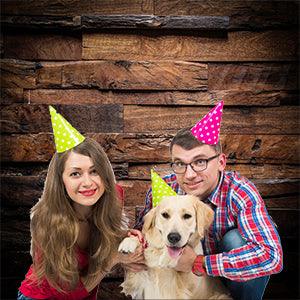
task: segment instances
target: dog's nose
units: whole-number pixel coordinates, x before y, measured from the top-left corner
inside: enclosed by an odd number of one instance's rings
[[[174,233],[169,233],[167,237],[169,242],[172,244],[175,244],[180,241],[181,237],[179,233],[176,233],[172,232]]]

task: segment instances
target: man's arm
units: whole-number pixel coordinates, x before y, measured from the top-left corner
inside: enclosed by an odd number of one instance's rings
[[[220,276],[228,278],[235,281],[246,281],[257,277],[269,275],[280,272],[283,266],[282,259],[282,249],[279,236],[274,224],[266,209],[264,202],[260,196],[254,185],[250,184],[249,186],[243,187],[240,193],[233,196],[232,206],[231,208],[237,216],[237,223],[238,229],[241,235],[246,241],[246,245],[230,251],[212,255],[208,255],[204,259],[207,274],[213,276]]]

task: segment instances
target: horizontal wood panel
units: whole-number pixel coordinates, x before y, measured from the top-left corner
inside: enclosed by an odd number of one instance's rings
[[[85,62],[64,63],[43,63],[41,68],[38,73],[38,86],[45,88],[53,86],[70,87],[95,87],[103,89],[131,89],[140,90],[181,89],[202,90],[207,88],[207,78],[208,76],[206,64],[183,62],[150,62],[142,61],[138,62],[124,61],[93,61]]]
[[[230,135],[221,135],[221,140],[223,147],[223,152],[227,155],[229,163],[263,163],[286,164],[300,163],[299,156],[300,142],[298,136],[276,135]],[[173,135],[167,134],[86,134],[86,136],[92,137],[102,145],[112,162],[140,162],[157,163],[170,161],[169,147],[171,139]],[[37,134],[19,135],[21,134],[3,135],[1,139],[2,153],[2,161],[11,162],[49,162],[54,152],[54,145],[52,139],[52,134],[42,134]]]
[[[299,134],[300,129],[299,124],[299,106],[272,108],[228,108],[225,106],[223,114],[221,132],[226,134],[230,133],[235,134]],[[167,131],[175,131],[181,128],[192,126],[209,111],[207,108],[200,107],[196,109],[192,107],[183,107],[179,108],[173,107],[156,107],[124,106],[124,132],[144,132]]]
[[[229,23],[229,18],[226,16],[167,16],[141,15],[122,15],[90,16],[84,16],[84,14],[81,18],[81,24],[82,28],[93,29],[100,29],[105,28],[114,29],[118,28],[127,29],[138,29],[142,28],[155,29],[181,29],[204,30],[227,30]]]
[[[196,91],[188,91],[184,92],[178,91],[167,91],[163,92],[157,91],[151,92],[143,91],[139,92],[125,91],[104,91],[93,89],[37,89],[35,90],[27,90],[24,92],[24,101],[34,104],[115,104],[158,105],[185,105],[189,106],[198,105],[210,105],[217,102],[217,99],[221,99],[229,106],[239,105],[248,106],[279,106],[280,103],[285,104],[297,103],[299,96],[298,92],[286,91],[242,91],[234,90]],[[23,95],[18,97],[14,95],[3,97],[7,104],[11,103],[21,101]]]
[[[291,63],[251,63],[235,64],[209,63],[209,81],[208,86],[210,90],[226,89],[231,90],[250,90],[254,91],[271,90],[298,90],[299,74],[299,68],[297,64]]]
[[[271,27],[278,27],[294,25],[298,25],[298,19],[297,12],[299,9],[299,3],[296,1],[228,1],[207,1],[203,0],[199,1],[169,0],[162,0],[158,1],[155,1],[155,10],[154,14],[159,15],[192,15],[229,16],[230,20],[229,28],[234,29],[244,29],[253,30]]]
[[[25,2],[21,0],[5,0],[1,2],[1,6],[2,14],[15,15],[56,15],[71,16],[83,14],[92,14],[99,15],[112,14],[153,14],[153,0],[113,0],[115,1],[107,0],[83,2],[79,0],[59,0],[54,3],[47,0]]]
[[[286,165],[278,164],[280,165],[266,164],[227,164],[226,169],[229,170],[238,172],[242,175],[250,179],[262,179],[266,178],[281,179],[287,178],[294,179],[300,178],[300,170],[299,165]],[[150,176],[150,170],[153,169],[162,177],[173,172],[169,164],[159,164],[152,163],[148,164],[135,164],[129,165],[128,174],[129,179],[144,179],[149,180]]]
[[[117,57],[122,60],[167,60],[210,61],[224,61],[228,62],[232,61],[236,62],[243,61],[278,61],[297,60],[298,55],[297,48],[297,39],[298,35],[297,31],[278,31],[268,31],[250,32],[246,31],[236,32],[230,32],[222,37],[213,35],[205,36],[155,35],[118,34],[100,33],[84,33],[82,38],[83,42],[82,57],[87,60],[104,59],[114,59]]]
[[[87,106],[75,105],[59,105],[55,106],[58,112],[62,114],[78,131],[83,133],[87,130],[94,132],[118,132],[123,131],[123,110],[121,105],[113,104],[104,104],[100,106],[92,105]],[[1,123],[3,133],[15,133],[20,132],[24,133],[33,132],[52,132],[49,110],[48,105],[34,105],[22,104],[18,105],[12,104],[13,105],[3,107],[1,111],[2,118]]]
[[[154,61],[150,62],[144,61],[101,61],[51,62],[35,63],[22,60],[3,59],[1,65],[2,75],[1,80],[3,88],[25,88],[29,89],[42,88],[91,88],[117,90],[178,90],[202,91],[208,89],[213,94],[212,98],[223,97],[228,99],[233,95],[250,96],[249,102],[258,101],[253,99],[264,97],[268,91],[285,93],[286,90],[297,91],[299,77],[297,63],[251,63],[235,64],[211,63],[207,64],[178,61]]]
[[[81,60],[81,35],[77,35],[47,34],[23,34],[19,34],[9,35],[4,35],[3,39],[4,39],[3,43],[4,49],[3,48],[5,58],[9,58],[33,60]]]
[[[40,67],[39,63],[32,62],[13,59],[3,59],[0,66],[1,68],[1,88],[36,88],[36,70]]]
[[[23,103],[27,100],[24,99],[24,92],[23,88],[19,88],[15,87],[17,88],[1,88],[1,103],[2,105],[6,105],[14,103]]]

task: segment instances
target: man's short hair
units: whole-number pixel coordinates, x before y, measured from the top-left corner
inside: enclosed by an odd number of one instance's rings
[[[191,132],[190,127],[187,128],[184,128],[179,130],[173,138],[170,145],[170,152],[172,152],[172,149],[174,145],[178,145],[186,150],[190,150],[194,148],[205,144],[203,143],[196,138],[195,138]],[[210,145],[216,152],[217,153],[222,153],[222,148],[220,139],[216,145]]]

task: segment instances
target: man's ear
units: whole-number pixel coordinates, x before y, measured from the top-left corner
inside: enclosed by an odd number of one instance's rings
[[[214,219],[214,212],[208,205],[203,203],[202,201],[198,200],[196,204],[197,228],[199,234],[201,239],[203,239],[205,231],[208,230]]]
[[[156,207],[154,208],[152,208],[144,217],[144,224],[142,230],[143,234],[144,234],[148,231],[155,226]]]

